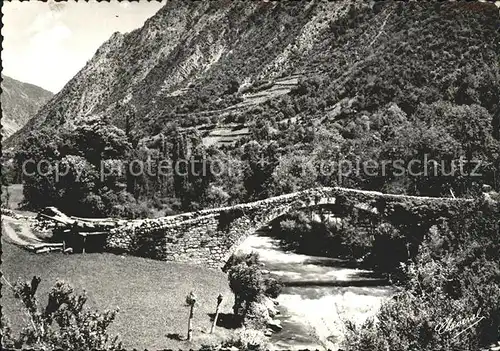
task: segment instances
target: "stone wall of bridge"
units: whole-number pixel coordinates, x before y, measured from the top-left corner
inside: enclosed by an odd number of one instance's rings
[[[186,262],[206,265],[214,268],[223,266],[233,251],[241,242],[258,229],[279,217],[294,210],[303,209],[319,206],[337,205],[348,210],[355,209],[368,212],[381,217],[390,216],[392,211],[398,208],[405,213],[418,215],[425,210],[442,215],[447,213],[449,205],[471,201],[467,199],[438,198],[383,194],[378,192],[363,191],[341,188],[316,188],[300,192],[274,197],[259,201],[227,207],[205,210],[160,218],[129,221],[112,231],[107,241],[107,250],[118,253],[124,253],[168,261]]]

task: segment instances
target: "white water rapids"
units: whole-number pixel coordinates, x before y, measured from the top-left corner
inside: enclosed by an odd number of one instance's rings
[[[280,314],[277,318],[281,320],[283,330],[270,336],[270,341],[275,349],[323,349],[338,350],[345,332],[344,320],[350,320],[358,324],[375,315],[383,301],[391,297],[395,290],[388,286],[348,286],[344,287],[334,286],[337,281],[347,282],[354,281],[360,282],[372,280],[372,272],[354,268],[348,268],[344,261],[337,259],[299,254],[286,251],[279,245],[279,240],[266,236],[266,231],[260,231],[243,242],[237,251],[244,252],[256,251],[259,255],[260,260],[264,265],[263,269],[268,270],[272,274],[280,277],[291,286],[286,286],[278,298]]]

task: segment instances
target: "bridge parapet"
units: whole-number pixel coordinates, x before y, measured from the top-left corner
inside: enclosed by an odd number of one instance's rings
[[[435,207],[446,210],[449,203],[466,203],[474,200],[467,199],[440,198],[385,194],[373,191],[366,191],[337,187],[320,187],[248,203],[187,213],[155,219],[149,219],[130,221],[119,227],[112,230],[107,243],[107,248],[112,251],[121,252],[163,260],[191,262],[217,267],[223,266],[228,257],[239,243],[258,229],[284,214],[300,209],[332,204],[369,211],[374,214],[384,216],[384,207],[387,203],[400,205],[405,211],[418,213],[424,207],[432,203],[431,212]]]

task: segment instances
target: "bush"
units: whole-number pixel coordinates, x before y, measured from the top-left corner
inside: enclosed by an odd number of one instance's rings
[[[223,343],[223,348],[227,348],[236,347],[238,350],[251,351],[267,350],[269,348],[266,346],[267,342],[266,338],[263,333],[263,332],[255,330],[248,329],[244,329],[239,332],[229,340]]]
[[[500,340],[500,273],[498,255],[500,251],[500,221],[498,209],[478,202],[457,213],[456,217],[432,227],[420,246],[418,254],[414,260],[402,266],[404,277],[404,291],[382,306],[375,320],[368,321],[363,325],[357,326],[347,322],[348,329],[345,345],[345,350],[408,350],[423,351],[446,350],[477,350]]]
[[[465,333],[459,334],[461,329],[450,328],[450,332],[441,332],[446,326],[445,322],[449,320],[455,323],[468,319],[475,315],[477,311],[472,311],[465,301],[455,301],[436,295],[429,299],[415,296],[408,292],[403,292],[397,299],[383,306],[377,317],[377,321],[369,320],[359,327],[348,322],[348,332],[346,350],[371,350],[375,351],[398,350],[434,351],[439,350],[478,350],[479,346],[474,335],[477,331],[477,326],[471,322],[471,329]]]
[[[49,294],[46,308],[40,308],[38,300],[35,295],[41,279],[34,276],[31,282],[18,282],[12,287],[15,297],[21,301],[26,311],[30,321],[24,328],[18,337],[14,337],[6,321],[2,319],[2,347],[9,348],[23,348],[27,347],[36,349],[49,350],[61,349],[66,350],[80,350],[84,351],[99,350],[121,350],[121,344],[116,336],[112,340],[106,331],[114,320],[118,311],[93,312],[83,309],[87,299],[85,293],[81,295],[75,294],[71,286],[61,281],[56,282]]]
[[[264,293],[267,296],[273,298],[277,298],[281,293],[283,288],[283,284],[279,281],[277,279],[271,278],[267,277],[269,278],[265,278],[264,283],[265,288]]]
[[[227,340],[221,343],[215,341],[203,343],[199,351],[215,351],[233,349],[235,348],[239,350],[246,351],[253,351],[268,350],[269,348],[268,342],[263,332],[261,331],[250,329],[243,329],[234,334]]]
[[[241,263],[245,263],[248,266],[257,265],[258,263],[259,257],[258,253],[254,252],[244,255],[234,255],[236,254],[231,255],[223,269],[224,272],[226,272],[233,267]]]
[[[366,255],[371,249],[373,243],[370,236],[363,230],[353,225],[350,217],[341,217],[341,224],[324,220],[318,221],[311,218],[300,212],[296,212],[283,217],[274,223],[272,229],[275,236],[281,239],[281,243],[287,248],[297,252],[312,255],[326,255],[330,257],[340,257],[350,259],[357,259]]]
[[[101,195],[101,198],[105,208],[104,214],[108,216],[133,219],[138,218],[145,218],[150,216],[151,212],[147,204],[138,202],[131,194],[125,191],[117,192],[113,191],[109,191]]]
[[[264,290],[264,281],[260,269],[255,265],[248,266],[246,263],[240,263],[230,269],[228,277],[230,287],[235,296],[235,303],[233,307],[234,314],[242,318],[246,315],[251,303],[256,300],[259,295],[263,294]]]
[[[256,307],[254,303],[259,302],[266,297],[276,298],[281,291],[282,285],[278,280],[270,277],[264,277],[258,265],[258,255],[251,253],[250,254],[238,256],[233,255],[230,259],[228,264],[225,268],[228,272],[228,278],[230,287],[235,296],[235,303],[233,307],[234,314],[243,321],[251,311],[255,312]],[[259,319],[258,316],[252,316],[252,319]]]

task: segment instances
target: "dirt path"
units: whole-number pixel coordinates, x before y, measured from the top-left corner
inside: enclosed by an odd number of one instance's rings
[[[42,241],[34,235],[31,229],[28,221],[24,220],[19,220],[11,218],[7,216],[3,216],[2,221],[2,231],[10,241],[17,245],[24,246],[35,244],[42,243]]]

